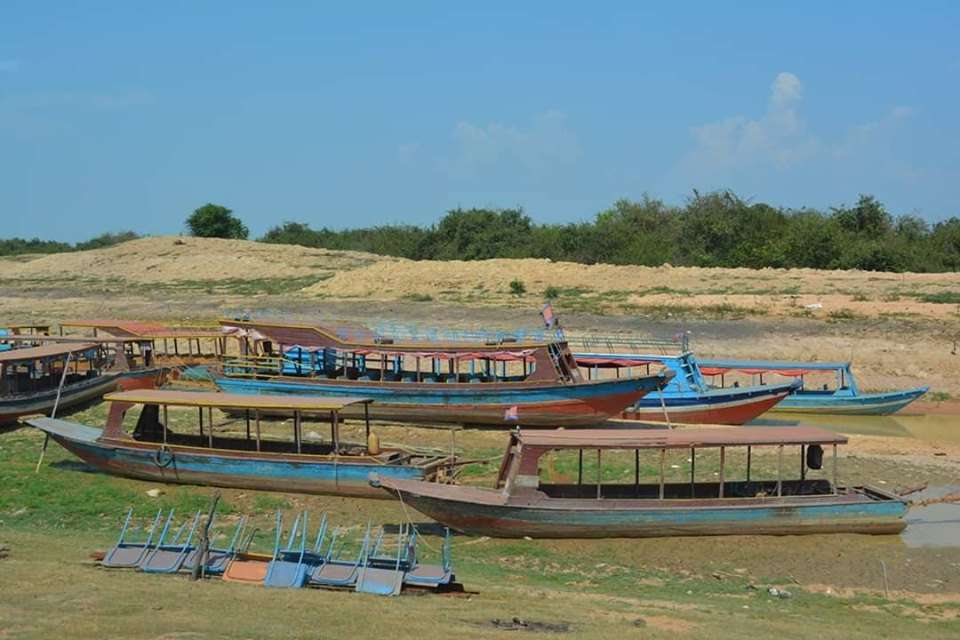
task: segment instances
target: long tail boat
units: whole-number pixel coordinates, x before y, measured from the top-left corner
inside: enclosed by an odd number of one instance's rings
[[[674,430],[571,430],[541,431],[517,430],[511,436],[494,489],[444,485],[374,476],[370,482],[435,520],[463,533],[499,537],[575,538],[680,536],[741,534],[789,535],[819,533],[897,533],[905,527],[906,503],[897,496],[869,487],[842,487],[837,484],[837,447],[848,439],[823,429],[807,427],[733,427],[729,428]],[[576,484],[544,482],[542,473],[547,455],[579,453],[580,470]],[[760,479],[751,464],[752,455],[759,446],[777,450],[777,477]],[[667,453],[678,451],[690,460],[689,481],[666,480],[665,461]],[[719,452],[719,474],[705,481],[696,477],[697,453],[709,448]],[[727,456],[730,448],[746,449],[746,471],[739,479],[731,479]],[[799,448],[800,479],[784,479],[785,464],[784,448],[789,446]],[[621,482],[604,481],[603,456],[633,463],[632,475],[614,467],[605,475]],[[655,482],[641,482],[641,459],[660,470]],[[596,481],[583,477],[584,452],[596,459]],[[823,473],[823,446],[833,447],[832,467]]]
[[[156,390],[113,392],[104,398],[111,403],[103,430],[70,421],[42,417],[24,418],[23,422],[46,433],[67,450],[98,470],[115,475],[160,482],[205,485],[289,492],[383,498],[387,495],[370,487],[367,476],[374,471],[382,477],[429,481],[444,480],[456,461],[451,456],[392,447],[382,447],[374,440],[359,444],[340,441],[340,417],[344,408],[352,406],[367,407],[371,400],[364,398],[333,399],[316,397],[239,396],[221,393]],[[261,412],[284,411],[293,414],[293,438],[283,440],[261,433]],[[330,439],[323,441],[303,437],[303,415],[329,415],[331,428]],[[227,434],[214,428],[214,409],[229,409],[242,412],[246,418],[238,423],[240,435]],[[196,429],[183,430],[170,421],[171,410],[196,410]]]
[[[775,407],[800,387],[800,381],[791,381],[780,384],[741,386],[722,388],[711,387],[702,373],[699,363],[692,352],[684,351],[675,355],[613,353],[574,353],[577,363],[593,379],[600,379],[603,371],[631,372],[636,368],[665,367],[675,375],[664,388],[646,395],[622,413],[621,418],[647,422],[670,421],[691,424],[743,425]]]
[[[649,375],[607,380],[585,380],[564,340],[537,342],[512,338],[481,342],[399,341],[362,329],[348,336],[320,326],[241,320],[221,321],[225,332],[239,340],[241,357],[225,359],[222,375],[214,379],[218,387],[229,393],[252,394],[261,393],[336,397],[359,395],[376,400],[370,408],[374,419],[498,426],[591,426],[613,417],[648,393],[665,385],[673,374],[664,371]]]
[[[55,408],[62,411],[97,400],[103,395],[120,387],[133,388],[155,386],[164,373],[160,369],[148,367],[132,368],[116,358],[116,354],[100,343],[87,341],[60,343],[41,338],[39,344],[32,344],[37,338],[29,335],[30,346],[21,346],[25,336],[7,336],[5,340],[15,348],[0,352],[0,425],[16,424],[17,418],[26,415],[51,412]]]
[[[795,379],[799,384],[788,396],[774,407],[774,411],[797,413],[859,415],[889,415],[902,409],[926,393],[930,388],[926,386],[906,390],[872,393],[862,392],[859,388],[849,362],[808,362],[752,361],[710,359],[699,362],[704,375],[720,378],[721,388],[725,386],[727,374],[734,376],[738,374],[754,379],[759,376],[760,385],[764,385],[764,376],[770,374]],[[834,378],[833,387],[828,382],[818,388],[811,384],[811,376],[816,380],[817,376],[827,376]]]

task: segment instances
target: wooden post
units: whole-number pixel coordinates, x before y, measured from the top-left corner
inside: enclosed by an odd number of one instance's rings
[[[298,410],[294,410],[294,428],[295,438],[297,453],[300,454],[302,449],[301,444],[301,412]]]
[[[212,407],[208,407],[208,439],[209,447],[213,449],[213,428]]]
[[[245,411],[246,438],[249,442],[251,433],[250,428],[250,411],[248,407]]]
[[[258,408],[255,412],[256,436],[256,448],[257,452],[261,452],[261,427],[260,414]]]
[[[168,417],[168,405],[163,405],[163,443],[166,447],[167,441],[167,425],[169,424]]]
[[[203,419],[203,408],[198,406],[199,422],[200,436],[203,437],[204,433],[203,424],[204,420]]]
[[[580,485],[582,484],[583,468],[583,450],[579,448],[578,453],[578,479],[577,484]]]
[[[833,493],[835,496],[838,492],[837,481],[838,483],[837,470],[837,444],[833,444],[832,466],[833,484]]]
[[[665,449],[660,449],[660,461],[659,484],[659,499],[664,500],[665,486]]]
[[[367,440],[369,443],[370,433],[370,427],[369,406],[369,402],[364,402],[364,415],[366,435]]]
[[[800,455],[800,479],[805,481],[806,475],[806,466],[805,461],[806,445],[801,444]]]
[[[721,446],[720,449],[719,482],[719,497],[724,498],[725,465],[725,447]]]
[[[601,458],[601,449],[597,449],[597,499],[601,498],[602,477]]]
[[[782,478],[783,456],[784,445],[778,445],[778,462],[777,485],[777,495],[778,497],[782,495]]]
[[[639,487],[640,467],[639,452],[639,448],[635,450],[635,480],[636,494],[639,498]]]
[[[695,447],[691,447],[690,451],[691,457],[690,478],[691,498],[695,498],[695,454]]]
[[[339,456],[339,415],[337,411],[331,411],[331,417],[334,434],[334,443],[335,453]]]
[[[747,448],[747,452],[746,475],[746,481],[749,483],[751,480],[751,461],[752,447],[748,445]]]

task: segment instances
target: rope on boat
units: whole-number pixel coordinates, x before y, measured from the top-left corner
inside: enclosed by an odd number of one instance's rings
[[[940,497],[909,501],[909,506],[922,507],[945,503],[960,503],[960,492],[954,492]]]
[[[55,400],[50,417],[51,419],[55,418],[58,409],[62,394],[62,390],[66,380],[69,363],[73,352],[68,352],[65,361]],[[46,450],[48,446],[50,436],[49,432],[45,431],[45,437],[35,470],[35,473],[39,473]]]

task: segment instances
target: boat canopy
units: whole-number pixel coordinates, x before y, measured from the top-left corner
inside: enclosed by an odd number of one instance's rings
[[[502,361],[516,361],[525,360],[529,362],[535,361],[535,350],[531,349],[508,351],[477,351],[473,352],[465,351],[448,352],[440,351],[402,351],[378,349],[350,349],[347,353],[375,358],[385,357],[392,358],[399,357],[467,361],[480,359]],[[296,352],[309,353],[322,352],[329,347],[295,345],[284,349],[284,353]]]
[[[50,344],[34,347],[14,349],[0,353],[0,364],[52,359],[65,357],[69,354],[75,354],[89,351],[98,347],[97,343],[89,342],[84,342],[76,344]]]
[[[619,355],[614,356],[588,355],[583,355],[575,354],[577,366],[586,367],[615,368],[623,368],[636,367],[653,364],[659,364],[662,362],[657,359],[649,359],[642,357],[627,357]]]
[[[844,444],[848,442],[847,437],[818,427],[798,426],[794,427],[760,427],[663,430],[636,429],[630,430],[608,429],[587,429],[546,431],[538,430],[518,430],[513,436],[522,445],[546,449],[671,449],[714,448],[736,446]]]
[[[180,327],[170,326],[159,323],[119,320],[78,320],[60,323],[61,328],[69,328],[101,330],[109,334],[120,337],[128,337],[145,339],[182,338],[196,339],[201,338],[221,338],[225,334],[222,330],[212,327],[208,328],[198,327]]]
[[[791,377],[795,377],[818,372],[839,371],[848,370],[851,362],[800,362],[778,361],[750,361],[701,359],[699,363],[701,372],[705,375],[714,376],[733,371],[752,375],[770,373]]]
[[[107,394],[105,400],[138,404],[150,404],[174,406],[263,410],[306,411],[340,411],[349,406],[372,403],[372,399],[360,397],[335,398],[299,396],[255,395],[149,389],[118,392]]]

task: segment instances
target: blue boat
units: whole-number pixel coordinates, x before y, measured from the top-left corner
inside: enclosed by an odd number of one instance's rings
[[[796,362],[705,359],[700,361],[701,372],[705,375],[720,379],[722,389],[725,385],[727,374],[749,375],[752,379],[758,377],[761,385],[765,383],[764,376],[770,374],[793,378],[801,384],[771,410],[776,411],[798,413],[860,415],[889,415],[902,409],[929,391],[928,386],[899,391],[864,393],[859,388],[849,362]],[[834,385],[823,384],[818,388],[811,385],[808,376],[827,375],[833,373]]]
[[[791,381],[780,384],[715,388],[710,385],[701,371],[699,362],[692,352],[684,351],[675,355],[613,353],[574,353],[578,366],[592,379],[600,379],[603,370],[615,369],[618,376],[623,371],[632,376],[633,369],[650,369],[651,365],[665,368],[674,375],[662,391],[654,391],[644,396],[624,411],[621,417],[630,420],[661,422],[665,421],[692,424],[712,424],[743,425],[774,407],[791,393],[800,387],[800,381]]]
[[[380,447],[378,439],[368,436],[366,444],[342,442],[339,436],[340,413],[345,406],[369,404],[369,399],[291,398],[272,396],[237,396],[221,393],[148,390],[111,393],[104,398],[111,403],[104,430],[68,421],[43,417],[23,419],[25,423],[46,432],[56,442],[94,468],[112,474],[151,481],[301,493],[383,498],[384,494],[369,487],[368,476],[371,472],[400,479],[446,480],[455,463],[453,456],[394,447]],[[260,412],[284,411],[293,415],[293,440],[283,440],[261,434]],[[303,416],[330,416],[331,428],[329,440],[303,439]],[[240,437],[212,430],[214,409],[228,409],[245,414],[245,420],[235,420]],[[196,410],[199,430],[186,430],[168,421],[168,408]],[[142,404],[131,433],[124,429],[124,414]]]

